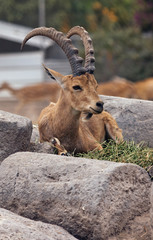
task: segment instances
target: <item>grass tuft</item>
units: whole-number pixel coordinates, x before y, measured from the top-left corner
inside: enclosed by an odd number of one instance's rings
[[[129,142],[125,141],[119,144],[117,144],[113,141],[108,141],[110,142],[105,142],[102,144],[103,148],[103,151],[94,150],[87,153],[79,154],[76,155],[79,157],[83,157],[91,159],[105,160],[110,161],[126,163],[131,163],[136,164],[148,171],[153,167],[153,149],[145,146],[144,145],[143,143],[137,144],[136,145],[133,141]]]

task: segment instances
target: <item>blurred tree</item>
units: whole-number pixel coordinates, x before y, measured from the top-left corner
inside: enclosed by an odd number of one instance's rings
[[[12,22],[19,24],[23,24],[24,25],[33,27],[38,25],[37,12],[38,12],[37,1],[29,0],[8,0],[6,1],[0,0],[0,19],[5,21]]]
[[[46,26],[48,27],[52,26],[59,30],[66,32],[72,27],[76,25],[84,26],[89,32],[92,32],[96,54],[96,76],[99,80],[103,79],[107,80],[114,75],[118,75],[133,80],[142,79],[146,77],[153,76],[153,68],[152,64],[153,60],[152,42],[152,38],[145,38],[135,27],[135,20],[138,26],[140,26],[143,31],[153,30],[153,4],[152,0],[114,0],[110,1],[106,0],[65,0],[67,1],[59,0],[44,0],[46,3]],[[39,0],[0,0],[0,19],[7,21],[32,27],[36,27],[39,25],[38,20],[39,19],[38,14]]]
[[[58,29],[63,30],[61,31],[67,32],[72,26],[77,25],[81,25],[88,29],[89,26],[88,21],[88,17],[92,11],[92,0],[83,1],[81,0],[72,0],[74,1],[69,0],[65,1],[63,5],[63,0],[46,0],[47,12],[47,25],[50,26],[54,26]]]
[[[47,26],[53,26],[61,30],[66,31],[71,27],[75,25],[82,25],[90,31],[94,31],[102,27],[107,29],[108,28],[116,23],[122,26],[131,25],[136,5],[136,0],[115,0],[111,1],[103,0],[88,0],[84,1],[80,0],[68,0],[64,2],[61,0],[44,0],[46,3],[46,20]],[[8,21],[33,27],[38,26],[38,10],[39,0],[11,0],[3,1],[5,0],[0,0],[0,19]]]
[[[121,0],[123,1],[118,0],[115,0],[111,1],[107,1],[112,3],[112,6],[111,6],[118,18],[118,23],[121,27],[125,27],[130,26],[133,24],[133,20],[134,14],[137,8],[137,0]]]
[[[93,35],[93,39],[95,51],[96,63],[96,72],[95,72],[97,80],[102,81],[106,81],[115,75],[117,75],[128,79],[134,81],[140,80],[148,77],[153,76],[153,49],[152,47],[153,43],[153,39],[149,37],[143,36],[140,30],[135,28],[125,28],[127,29],[122,29],[107,31],[102,30],[97,32]]]
[[[137,24],[142,30],[143,31],[153,31],[153,1],[151,0],[137,0],[138,5],[139,7],[136,13],[135,14],[135,20]]]
[[[102,4],[98,1],[95,1],[92,6],[93,8],[94,13],[96,22],[96,29],[101,27],[107,29],[111,27],[112,25],[118,21],[118,19],[115,13],[112,9],[110,9]],[[90,26],[92,30],[92,22]]]
[[[117,0],[110,1],[104,0],[98,0],[100,1],[95,0],[93,3],[93,10],[95,14],[98,26],[104,28],[108,28],[113,25],[113,26],[117,26],[126,27],[132,24],[133,24],[133,17],[137,7],[136,0],[121,0],[123,1]]]

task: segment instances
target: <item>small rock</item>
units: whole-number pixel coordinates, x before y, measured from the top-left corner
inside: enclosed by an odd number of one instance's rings
[[[30,144],[30,140],[32,131],[32,122],[27,118],[17,115],[13,114],[3,111],[0,110],[0,157],[0,162],[2,161],[8,156],[13,153],[20,151],[26,151]]]

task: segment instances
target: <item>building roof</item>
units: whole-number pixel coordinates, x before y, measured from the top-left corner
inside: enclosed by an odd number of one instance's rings
[[[0,30],[1,28],[0,34],[0,38],[15,42],[22,43],[23,40],[27,34],[28,33],[32,30],[31,28],[15,24],[2,21],[0,21]],[[55,43],[51,39],[42,37],[43,36],[37,36],[29,40],[26,44],[36,47],[41,48],[41,49],[44,48],[44,49],[49,47],[50,46],[51,46]]]

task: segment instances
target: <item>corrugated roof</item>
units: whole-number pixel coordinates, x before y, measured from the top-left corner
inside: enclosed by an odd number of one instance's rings
[[[12,41],[20,43],[22,43],[23,40],[27,34],[28,33],[32,30],[31,28],[15,24],[2,21],[0,21],[0,38],[6,39]],[[38,36],[35,37],[29,40],[26,44],[40,48],[44,48],[44,49],[54,44],[54,42],[50,39],[44,37]]]

